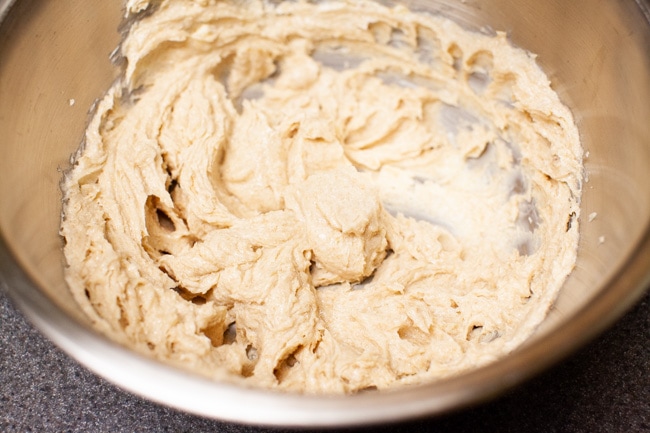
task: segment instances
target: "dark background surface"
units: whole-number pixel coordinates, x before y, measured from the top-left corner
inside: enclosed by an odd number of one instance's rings
[[[339,430],[359,432],[431,432],[442,431],[467,432],[650,432],[650,294],[646,294],[641,301],[608,331],[559,365],[491,402],[447,416],[389,425]],[[26,321],[4,292],[0,289],[0,432],[219,432],[240,433],[297,431],[288,429],[269,429],[218,422],[190,415],[152,403],[118,389],[80,366],[47,340]]]

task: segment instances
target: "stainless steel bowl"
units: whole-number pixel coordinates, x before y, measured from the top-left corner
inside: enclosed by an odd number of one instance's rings
[[[444,412],[487,399],[539,372],[588,341],[619,317],[646,289],[650,281],[650,9],[648,1],[528,0],[405,1],[411,8],[443,14],[472,29],[499,29],[508,31],[514,43],[540,55],[537,59],[577,118],[587,156],[585,164],[589,180],[584,190],[578,263],[547,320],[528,343],[504,359],[480,369],[441,382],[388,392],[372,392],[340,397],[311,397],[240,388],[210,381],[137,355],[94,333],[74,303],[63,280],[62,242],[58,235],[61,200],[59,181],[69,158],[81,140],[88,117],[87,109],[116,78],[108,57],[121,38],[117,30],[122,16],[121,1],[77,0],[0,0],[0,139],[2,154],[0,161],[0,266],[7,289],[30,319],[58,345],[85,366],[118,385],[143,397],[200,415],[239,422],[290,425],[334,425],[376,422]]]

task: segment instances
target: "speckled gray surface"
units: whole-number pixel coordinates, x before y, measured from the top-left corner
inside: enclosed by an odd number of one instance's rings
[[[595,341],[558,366],[492,402],[448,416],[349,431],[410,432],[433,432],[438,431],[473,432],[650,432],[650,295],[646,294],[642,301],[611,329]],[[26,321],[0,289],[0,432],[226,432],[235,433],[296,431],[283,429],[267,429],[217,422],[179,412],[147,401],[120,390],[81,367],[47,340]]]

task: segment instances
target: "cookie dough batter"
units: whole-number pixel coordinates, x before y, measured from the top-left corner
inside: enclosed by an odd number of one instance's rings
[[[582,151],[574,121],[529,53],[511,46],[504,34],[487,35],[467,32],[449,20],[367,1],[291,1],[130,0],[126,12],[134,20],[119,50],[124,74],[98,103],[82,146],[64,180],[64,216],[60,230],[66,242],[67,280],[74,296],[99,331],[136,350],[213,378],[300,392],[341,393],[435,380],[486,364],[519,346],[542,320],[576,260]]]

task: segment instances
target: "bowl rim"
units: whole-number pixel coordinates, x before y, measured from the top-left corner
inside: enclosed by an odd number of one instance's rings
[[[87,327],[80,321],[70,316],[41,290],[35,281],[20,264],[0,229],[0,283],[17,306],[37,329],[78,363],[122,389],[151,401],[183,411],[208,418],[253,425],[311,427],[327,427],[375,424],[446,413],[486,401],[531,378],[578,350],[609,327],[636,303],[650,286],[650,222],[626,262],[603,284],[603,289],[581,307],[569,320],[565,318],[551,331],[516,349],[509,355],[477,369],[435,382],[390,390],[335,396],[297,394],[243,387],[228,383],[213,381],[130,350]],[[0,26],[9,12],[16,0],[0,0]],[[647,20],[650,24],[650,1],[634,0]]]
[[[0,22],[1,24],[5,17],[8,13],[11,7],[15,2],[17,0],[0,0]]]

